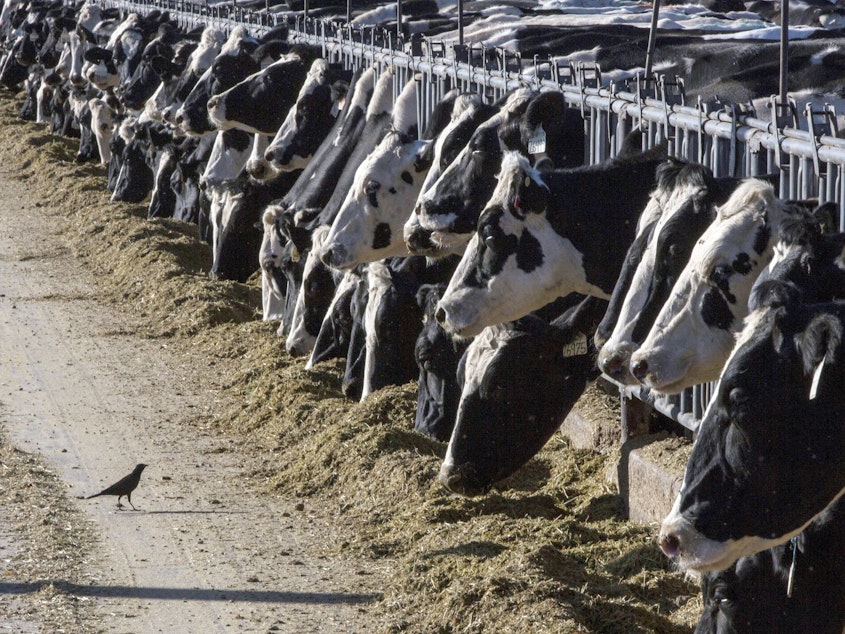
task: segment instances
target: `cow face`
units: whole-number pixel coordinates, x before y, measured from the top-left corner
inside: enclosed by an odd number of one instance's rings
[[[440,241],[441,235],[437,232],[424,228],[419,220],[425,195],[439,179],[441,175],[456,159],[468,142],[479,124],[491,116],[495,111],[493,107],[485,105],[470,96],[462,95],[455,100],[453,117],[447,126],[438,135],[433,145],[429,147],[423,158],[429,165],[428,172],[422,186],[421,193],[414,207],[414,212],[407,221],[403,229],[403,236],[409,252],[416,255],[425,255],[429,257],[440,257],[453,253],[451,247],[435,242],[434,236]],[[455,247],[454,253],[463,253],[464,242]]]
[[[631,279],[613,331],[599,353],[599,366],[602,371],[627,384],[636,384],[637,380],[628,369],[628,359],[645,337],[688,260],[695,242],[715,217],[714,194],[715,181],[709,168],[701,165],[679,164],[671,160],[658,171],[658,187],[649,203],[656,202],[662,212]]]
[[[460,396],[460,386],[457,380],[458,365],[471,340],[454,338],[444,331],[434,318],[437,303],[445,290],[447,284],[423,285],[417,293],[417,302],[423,312],[423,324],[415,345],[415,356],[419,370],[419,389],[414,430],[443,442],[448,441],[454,427]]]
[[[670,514],[663,520],[659,542],[664,552],[686,568],[702,571],[724,569],[739,558],[785,542],[800,531],[845,490],[845,465],[840,459],[845,447],[844,407],[841,386],[843,378],[842,349],[843,306],[836,304],[760,308],[751,315],[722,374],[716,394],[702,419],[685,473],[684,482]]]
[[[752,285],[771,258],[774,237],[783,212],[783,204],[777,199],[771,186],[754,178],[742,184],[718,211],[718,215],[693,249],[690,259],[656,319],[650,332],[639,349],[631,355],[631,371],[637,379],[656,391],[669,394],[678,392],[691,385],[716,379],[733,346],[735,332],[741,327],[742,319],[747,313],[747,304]]]
[[[118,72],[111,51],[101,47],[93,47],[85,51],[84,56],[86,63],[82,71],[86,79],[94,86],[103,91],[113,89],[118,86],[119,82]]]
[[[439,323],[448,331],[461,336],[475,336],[486,326],[512,320],[539,308],[557,297],[575,291],[606,296],[602,291],[588,284],[581,262],[582,256],[568,239],[555,231],[546,217],[551,193],[541,173],[530,166],[527,158],[516,153],[508,153],[503,161],[497,188],[478,221],[478,226],[435,314]]]
[[[361,400],[376,390],[389,385],[400,385],[417,378],[418,372],[414,355],[414,346],[422,325],[422,312],[415,299],[426,260],[419,257],[407,258],[403,257],[374,262],[368,265],[368,298],[364,316],[366,347]]]
[[[500,111],[475,129],[470,139],[457,156],[443,171],[435,183],[422,194],[416,209],[421,227],[431,232],[431,241],[451,252],[459,252],[472,236],[480,213],[496,187],[496,175],[500,169],[503,154],[507,148],[505,142],[500,136],[500,131],[523,112],[532,94],[526,90],[519,90],[510,95]]]
[[[220,129],[238,128],[247,132],[258,134],[273,135],[277,132],[289,110],[294,103],[305,77],[306,69],[303,61],[298,55],[292,54],[275,62],[266,68],[257,71],[230,88],[211,97],[207,105],[209,118]]]
[[[235,28],[209,68],[205,71],[185,99],[175,116],[175,122],[187,134],[194,136],[203,136],[214,130],[214,126],[208,115],[207,105],[210,98],[230,88],[246,77],[259,70],[259,63],[250,55],[257,45],[256,41],[249,38],[244,28],[240,26]]]
[[[296,301],[289,335],[286,340],[286,350],[293,356],[304,356],[311,352],[316,341],[322,322],[331,303],[336,287],[336,281],[331,272],[320,260],[317,253],[322,245],[328,232],[328,227],[320,226],[312,234],[312,246],[307,255],[302,276],[302,281]]]
[[[101,164],[108,164],[111,157],[110,144],[115,130],[114,114],[112,110],[103,99],[96,98],[89,100],[88,104],[91,115],[91,129],[97,143]]]
[[[287,241],[281,232],[279,222],[281,214],[281,208],[269,205],[262,217],[263,238],[259,253],[259,263],[262,273],[262,317],[264,321],[281,320],[283,314],[285,297],[287,292],[287,282],[282,267],[282,252]]]
[[[323,58],[314,61],[294,104],[290,109],[265,153],[265,159],[270,165],[273,171],[289,171],[305,168],[332,126],[345,98],[348,81],[332,85],[333,69]]]
[[[249,156],[253,138],[244,131],[234,129],[218,132],[215,138],[211,154],[200,179],[200,187],[220,187],[225,183],[236,179],[243,169]]]
[[[591,343],[592,330],[605,310],[606,302],[589,297],[550,323],[532,314],[514,323],[486,328],[471,344],[461,363],[463,387],[454,430],[437,480],[451,491],[466,496],[475,496],[485,493],[497,482],[512,474],[533,457],[559,428],[560,423],[597,373],[593,360],[595,351]],[[541,375],[546,392],[545,398],[537,398],[533,386]],[[572,295],[570,305],[584,297]]]
[[[426,167],[420,164],[420,157],[431,142],[414,140],[395,132],[387,135],[355,173],[352,186],[333,223],[321,256],[326,264],[335,268],[347,269],[364,262],[370,262],[392,256],[407,255],[402,230],[410,208],[416,199],[426,173]]]
[[[329,359],[347,356],[353,325],[351,310],[351,305],[357,286],[366,283],[357,268],[346,272],[338,284],[320,328],[309,358],[305,366],[305,370],[310,370],[316,364]]]

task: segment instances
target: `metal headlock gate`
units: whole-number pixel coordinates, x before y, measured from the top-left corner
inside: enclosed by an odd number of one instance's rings
[[[210,6],[182,0],[100,0],[101,5],[146,14],[154,10],[167,11],[185,30],[204,25],[227,31],[242,24],[256,37],[286,22],[290,28],[289,39],[321,46],[325,57],[353,68],[374,66],[378,72],[390,68],[397,74],[396,95],[411,77],[419,83],[418,108],[422,131],[435,104],[453,87],[480,94],[489,103],[520,87],[562,91],[568,105],[581,111],[588,143],[584,162],[595,163],[614,156],[626,135],[637,125],[643,130],[643,150],[668,140],[669,154],[710,167],[715,176],[752,177],[779,171],[781,199],[815,198],[838,203],[840,230],[845,230],[845,140],[836,138],[836,114],[831,106],[799,112],[794,102],[781,96],[772,96],[766,117],[760,116],[747,105],[700,100],[692,106],[685,103],[683,79],[660,76],[644,79],[642,75],[609,84],[602,81],[601,69],[595,64],[571,63],[564,58],[523,60],[519,54],[478,44],[450,44],[421,37],[406,42],[394,33],[372,27],[356,28],[332,22],[282,14],[278,16],[231,5]],[[672,397],[658,396],[643,387],[619,386],[623,408],[623,436],[627,434],[626,407],[635,400],[649,405],[691,430],[695,430],[714,391],[715,383],[696,386]]]

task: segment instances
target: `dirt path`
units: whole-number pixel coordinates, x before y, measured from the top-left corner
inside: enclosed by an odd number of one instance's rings
[[[90,559],[80,562],[80,580],[18,578],[9,563],[27,536],[10,529],[3,520],[15,510],[0,499],[0,569],[2,577],[0,606],[0,631],[47,631],[38,620],[39,591],[50,582],[78,598],[77,617],[86,630],[112,632],[366,632],[366,603],[380,592],[380,571],[347,561],[328,560],[319,549],[333,535],[325,515],[305,504],[255,495],[240,476],[245,458],[225,440],[204,430],[223,403],[206,376],[214,369],[169,349],[166,343],[134,337],[122,315],[100,304],[95,280],[79,266],[53,231],[48,214],[21,191],[22,185],[0,174],[0,422],[14,446],[38,456],[68,488],[45,494],[68,497],[95,537]],[[137,462],[149,463],[133,499],[137,512],[116,510],[113,497],[77,501],[76,496],[94,493],[130,471]],[[18,495],[18,504],[37,504]],[[16,486],[6,478],[0,486]]]

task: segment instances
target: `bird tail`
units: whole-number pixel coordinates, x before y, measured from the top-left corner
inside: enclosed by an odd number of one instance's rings
[[[82,499],[89,499],[103,495],[102,494],[102,492],[94,494],[85,497]]]

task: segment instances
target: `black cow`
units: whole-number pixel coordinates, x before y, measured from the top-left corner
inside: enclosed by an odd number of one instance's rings
[[[515,322],[487,328],[475,338],[461,361],[460,369],[462,392],[455,425],[438,479],[448,490],[467,496],[483,495],[494,484],[512,474],[538,452],[559,427],[588,384],[598,376],[592,339],[594,330],[606,309],[607,301],[573,294],[552,303],[538,314],[531,314]],[[542,399],[536,396],[537,381],[542,382],[544,393]],[[542,313],[559,315],[551,321]]]
[[[686,568],[702,571],[725,569],[740,558],[783,543],[798,534],[845,490],[845,463],[840,459],[845,451],[845,394],[841,388],[845,375],[843,328],[845,303],[802,304],[793,286],[792,301],[788,301],[790,282],[784,282],[775,305],[759,308],[751,314],[721,375],[718,388],[701,422],[686,469],[683,485],[670,514],[662,522],[659,543],[664,552]]]

